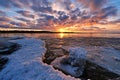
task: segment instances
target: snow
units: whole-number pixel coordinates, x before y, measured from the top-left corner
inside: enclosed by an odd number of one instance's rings
[[[75,77],[80,77],[83,73],[85,65],[85,61],[87,52],[84,48],[78,47],[80,48],[76,47],[74,48],[70,48],[69,51],[69,55],[67,56],[60,57],[54,60],[51,64],[52,65],[56,68],[61,70],[66,73]]]
[[[119,75],[120,75],[120,51],[115,49],[111,47],[107,47],[101,46],[103,47],[96,46],[94,47],[86,47],[86,49],[88,52],[87,59],[92,62],[93,62],[98,65],[110,71]]]
[[[89,61],[94,63],[110,71],[119,75],[120,75],[120,51],[112,47],[98,46],[88,46],[84,47],[86,49],[84,50],[83,49],[80,55],[79,53],[81,50],[74,47],[71,51],[70,49],[72,48],[70,47],[64,47],[62,48],[70,52],[70,56],[71,55],[73,55],[71,53],[73,53],[74,58],[77,58],[79,59],[80,56],[81,60],[83,58],[85,58],[84,52],[85,54],[86,52],[83,51],[88,51],[87,52],[86,57],[87,61],[88,59]],[[74,54],[74,53],[78,53],[79,54]],[[78,61],[77,59],[75,60]]]
[[[0,73],[0,80],[79,80],[81,79],[74,78],[70,76],[68,76],[59,71],[54,69],[53,67],[42,62],[42,59],[46,51],[45,46],[44,47],[45,43],[41,40],[40,39],[28,38],[22,38],[24,39],[11,40],[11,42],[14,42],[20,44],[22,46],[21,49],[20,49],[8,56],[9,60],[8,64],[5,67]]]

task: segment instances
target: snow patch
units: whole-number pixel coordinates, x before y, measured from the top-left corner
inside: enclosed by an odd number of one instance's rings
[[[51,64],[52,65],[56,68],[60,70],[61,70],[67,74],[68,74],[75,77],[80,77],[83,73],[86,61],[86,59],[85,61],[86,57],[87,51],[83,48],[70,48],[69,51],[70,52],[68,56],[66,56],[60,57],[54,60]]]
[[[19,44],[23,47],[17,51],[13,53],[9,56],[7,57],[9,57],[9,61],[5,68],[0,72],[0,80],[80,80],[75,78],[74,78],[70,76],[68,76],[59,71],[55,70],[54,69],[52,66],[45,64],[42,62],[42,58],[46,51],[45,46],[44,47],[45,43],[41,40],[39,39],[29,38],[26,38],[22,39],[13,40],[10,42],[14,42]]]
[[[88,51],[87,59],[92,62],[110,71],[119,75],[120,75],[120,51],[115,49],[111,47],[88,47],[87,51]]]

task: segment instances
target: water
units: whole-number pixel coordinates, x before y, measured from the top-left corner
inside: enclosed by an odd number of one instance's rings
[[[47,59],[43,62],[47,62],[49,65],[55,58],[60,57],[68,54],[63,50],[63,46],[64,48],[71,47],[81,47],[85,48],[88,52],[87,57],[89,60],[97,63],[98,66],[100,64],[98,63],[105,65],[105,67],[104,66],[101,67],[107,68],[106,67],[107,66],[113,70],[113,73],[115,69],[120,71],[120,64],[119,60],[118,62],[114,60],[114,57],[120,56],[119,54],[120,52],[120,34],[91,34],[93,33],[87,34],[76,34],[68,33],[70,34],[62,33],[56,34],[40,33],[0,33],[0,37],[8,37],[19,36],[23,36],[30,37],[39,38],[45,41],[46,43],[47,52],[45,56],[46,58]],[[96,78],[92,80],[109,80],[107,79],[102,79],[101,75],[105,75],[100,73],[103,70],[104,72],[104,69],[99,70],[101,71],[98,71],[100,68],[98,67],[97,66],[98,70],[94,69],[96,70],[89,69],[89,66],[88,69],[86,73],[85,72],[84,77],[92,79],[92,78]],[[106,76],[104,76],[109,78],[110,75]],[[95,64],[91,66],[94,67]],[[97,75],[93,75],[96,74],[97,73]],[[88,75],[89,74],[91,75]]]
[[[120,34],[101,34],[97,33],[95,34],[91,33],[87,34],[81,34],[67,33],[56,33],[52,34],[48,33],[0,33],[0,37],[6,37],[19,36],[25,36],[29,37],[42,38],[72,38],[70,37],[74,38],[87,37],[98,37],[111,38],[120,38]]]

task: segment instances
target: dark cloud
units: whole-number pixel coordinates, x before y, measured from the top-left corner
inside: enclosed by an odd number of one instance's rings
[[[102,9],[101,14],[104,14],[100,17],[103,18],[105,18],[109,16],[113,16],[117,15],[117,11],[116,7],[112,6],[109,6],[109,7]]]
[[[0,14],[3,13],[4,13],[4,12],[0,10]]]
[[[53,11],[51,7],[39,7],[33,6],[32,8],[34,11],[48,13],[46,12],[51,13],[53,12]]]
[[[27,24],[23,22],[13,22],[13,21],[9,23],[17,27],[23,27],[27,26]]]
[[[6,8],[11,7],[12,3],[11,0],[0,0],[0,6],[6,7],[8,7]]]
[[[71,4],[72,4],[71,0],[64,0],[64,3],[65,7],[67,10],[71,10]]]
[[[66,10],[70,11],[70,10],[74,8],[70,5],[72,5],[72,1],[70,0],[55,0],[55,4],[59,4],[60,6],[61,7],[65,9]]]
[[[94,22],[98,23],[105,24],[107,23],[106,19],[109,17],[118,15],[117,14],[117,10],[116,7],[112,6],[111,6],[104,8],[95,13],[94,14],[93,16],[89,15],[91,16],[87,18],[90,18],[90,21],[96,23]]]
[[[34,18],[35,16],[36,15],[32,15],[30,11],[27,11],[22,10],[18,11],[15,11],[25,17]]]
[[[107,0],[76,0],[79,2],[85,6],[85,7],[89,8],[93,11],[97,10],[101,8],[106,4]]]
[[[26,22],[30,22],[30,20],[24,18],[20,18],[16,17],[16,19],[22,21]]]
[[[25,7],[29,7],[29,8],[34,10],[36,13],[36,11],[39,12],[52,12],[52,9],[49,5],[51,4],[47,1],[49,0],[19,0],[15,2],[17,3],[16,4],[20,6],[20,7],[24,6]],[[20,3],[22,4],[17,4]]]
[[[0,10],[0,16],[5,16],[7,14],[5,12]]]
[[[58,11],[57,14],[59,14],[61,16],[67,14],[63,11]]]
[[[90,3],[92,10],[94,10],[99,9],[106,4],[107,0],[92,0],[94,1],[91,0],[91,5]]]
[[[58,18],[62,21],[68,20],[67,19],[70,17],[68,15],[63,15]]]
[[[84,30],[89,30],[92,31],[90,30],[95,31],[98,30],[96,31],[106,30],[106,28],[102,28],[94,26],[92,26],[88,28],[81,28]]]
[[[4,16],[0,16],[0,21],[4,21],[7,22],[12,21],[12,18],[6,17]]]
[[[112,16],[116,16],[117,14],[117,10],[115,6],[108,6],[107,4],[108,0],[0,0],[0,7],[4,9],[5,8],[9,8],[8,11],[9,9],[8,13],[7,11],[0,10],[0,21],[4,21],[5,22],[10,23],[10,24],[6,26],[21,26],[19,27],[25,26],[33,28],[52,28],[56,26],[56,25],[65,26],[72,26],[77,25],[77,27],[86,26],[90,26],[94,24],[105,24],[109,23],[107,20],[108,18]],[[115,21],[110,23],[119,23],[119,20]],[[90,27],[93,29],[99,29],[96,27]],[[12,20],[17,20],[17,22],[16,22]],[[78,2],[73,2],[73,1],[77,1]],[[52,5],[56,4],[55,5],[55,6]],[[11,14],[9,15],[8,15],[9,13]],[[9,12],[13,12],[11,13]],[[15,12],[15,16],[14,14]],[[12,17],[9,17],[10,16]]]
[[[71,19],[74,20],[75,20],[82,15],[82,14],[79,8],[75,8],[77,9],[71,11],[70,14]]]
[[[46,14],[39,14],[40,17],[43,17],[44,20],[50,20],[54,19],[54,16]]]

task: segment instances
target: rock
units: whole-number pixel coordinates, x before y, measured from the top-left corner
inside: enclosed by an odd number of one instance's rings
[[[0,71],[8,61],[8,58],[6,57],[2,57],[4,58],[0,57]]]
[[[101,67],[98,65],[92,62],[90,62],[89,60],[86,60],[86,64],[83,75],[81,76],[81,78],[84,78],[86,80],[86,79],[91,79],[91,80],[118,80],[116,78],[120,77],[118,74],[116,74],[102,67]],[[118,79],[119,80],[119,79]]]
[[[113,56],[112,58],[118,62],[120,62],[120,58],[118,57]]]
[[[21,39],[25,38],[25,36],[13,36],[15,37],[10,37],[10,40],[14,40]]]
[[[56,57],[53,52],[48,50],[43,58],[43,62],[48,63],[46,64],[50,64]]]
[[[68,56],[63,56],[55,59],[51,64],[52,66],[53,64],[53,67],[59,70],[61,70],[61,71],[74,77],[79,77],[83,74],[84,68],[86,61],[85,63],[86,59],[85,61],[86,55],[87,51],[86,53],[85,49],[81,48],[72,48],[69,50],[70,52]]]
[[[0,42],[0,54],[5,55],[5,54],[9,54],[18,49],[19,48],[18,44],[10,42],[2,42],[4,41]]]
[[[108,80],[120,80],[120,77],[117,78],[111,79]]]

